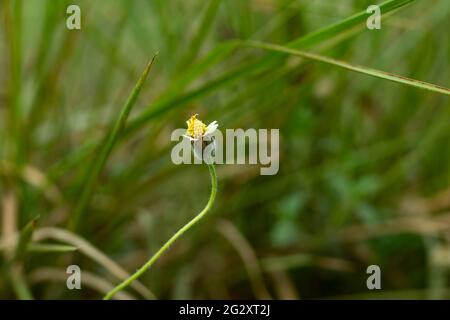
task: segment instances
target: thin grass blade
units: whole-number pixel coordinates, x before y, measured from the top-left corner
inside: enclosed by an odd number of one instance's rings
[[[441,86],[426,82],[393,74],[388,72],[383,71],[363,66],[348,63],[344,61],[338,60],[321,55],[289,48],[279,45],[253,41],[243,42],[243,45],[261,49],[284,53],[308,59],[322,62],[356,72],[387,80],[426,90],[446,95],[450,95],[450,89]]]
[[[118,118],[111,130],[107,134],[101,147],[98,156],[94,158],[89,167],[86,175],[82,184],[82,192],[79,201],[69,222],[69,228],[75,231],[77,227],[82,215],[86,208],[94,190],[98,177],[121,134],[123,133],[129,115],[137,99],[154,62],[156,56],[154,56],[144,71],[124,105]]]

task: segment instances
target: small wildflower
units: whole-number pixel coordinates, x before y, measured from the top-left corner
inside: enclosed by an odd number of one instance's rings
[[[210,140],[211,136],[215,131],[218,127],[217,121],[214,121],[207,126],[203,122],[197,118],[198,114],[195,114],[186,122],[188,127],[185,135],[183,136],[191,141],[206,140]]]
[[[186,122],[188,127],[185,135],[182,135],[186,138],[193,144],[193,152],[196,158],[202,161],[206,161],[206,163],[210,163],[212,159],[211,158],[215,153],[216,145],[213,134],[218,127],[217,121],[214,121],[207,126],[203,122],[197,118],[197,114],[195,114]],[[202,154],[207,150],[209,150],[206,155]]]

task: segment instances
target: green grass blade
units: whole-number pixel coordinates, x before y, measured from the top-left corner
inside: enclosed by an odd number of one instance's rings
[[[13,285],[15,291],[17,295],[20,300],[33,300],[33,296],[27,283],[24,275],[21,269],[19,268],[13,268],[10,273],[10,279]]]
[[[57,244],[35,243],[30,243],[27,248],[27,250],[31,252],[44,253],[59,253],[72,252],[78,250],[78,248],[74,246]]]
[[[188,63],[182,71],[180,75],[170,83],[168,87],[157,100],[156,104],[162,101],[166,101],[171,100],[175,96],[182,94],[185,88],[213,66],[221,62],[235,51],[239,47],[240,41],[232,40],[227,41],[219,44],[201,59],[194,64]]]
[[[25,227],[21,230],[15,252],[15,256],[14,259],[19,261],[23,260],[26,254],[27,250],[27,248],[32,238],[33,234],[34,231],[36,227],[37,221],[39,217],[37,217],[25,225]]]
[[[9,274],[11,283],[14,290],[19,298],[23,300],[32,300],[33,296],[28,285],[23,272],[23,262],[26,256],[27,252],[27,248],[32,238],[39,217],[36,217],[24,226],[20,232],[13,259],[9,265]]]
[[[137,82],[133,90],[129,96],[115,124],[106,136],[99,152],[98,156],[93,159],[89,167],[86,175],[82,184],[82,192],[79,201],[69,222],[69,228],[72,230],[76,230],[80,219],[93,193],[97,179],[107,160],[115,144],[120,136],[123,132],[129,115],[136,101],[146,79],[150,71],[156,56],[155,55],[149,64],[148,64],[140,78]]]
[[[152,109],[148,110],[133,120],[128,127],[126,131],[126,134],[130,133],[136,130],[146,123],[147,121],[172,109],[183,105],[209,93],[210,92],[237,78],[245,74],[251,70],[254,70],[255,64],[249,64],[232,72],[213,80],[198,88],[192,90],[182,95],[180,95],[172,99],[166,101],[162,101],[152,106]]]
[[[273,44],[251,41],[242,43],[245,45],[256,48],[284,53],[304,58],[322,62],[328,64],[340,67],[345,69],[364,74],[383,79],[407,85],[426,90],[447,95],[450,95],[450,89],[440,86],[418,80],[396,75],[391,73],[363,66],[357,65],[316,54],[289,48],[282,46]]]
[[[360,25],[364,28],[367,19],[371,14],[364,10],[345,19],[318,30],[289,43],[288,46],[294,48],[305,47],[309,47],[313,45],[318,44],[331,39],[336,36]],[[379,6],[382,15],[402,7],[411,3],[416,0],[391,0],[381,3]]]
[[[203,16],[200,24],[196,33],[192,39],[189,45],[187,46],[188,50],[184,56],[180,60],[178,67],[180,69],[194,60],[198,53],[204,40],[208,34],[208,31],[211,30],[211,26],[218,11],[221,0],[210,0],[208,5]]]

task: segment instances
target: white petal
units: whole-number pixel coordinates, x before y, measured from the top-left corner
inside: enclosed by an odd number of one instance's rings
[[[213,126],[215,126],[217,129],[218,126],[217,121],[214,121],[208,125],[207,128]]]
[[[192,136],[185,135],[181,135],[184,137],[190,140],[191,141],[197,141],[200,139],[194,138],[190,137]]]
[[[204,136],[209,136],[215,132],[215,131],[218,127],[217,121],[214,121],[208,125],[204,134]]]

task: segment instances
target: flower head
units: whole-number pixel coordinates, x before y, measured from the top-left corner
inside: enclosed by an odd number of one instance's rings
[[[211,136],[215,131],[218,127],[217,121],[214,121],[207,126],[200,120],[196,118],[198,114],[195,114],[186,122],[188,127],[186,132],[187,133],[183,136],[187,138],[191,141],[205,140],[209,140]]]

